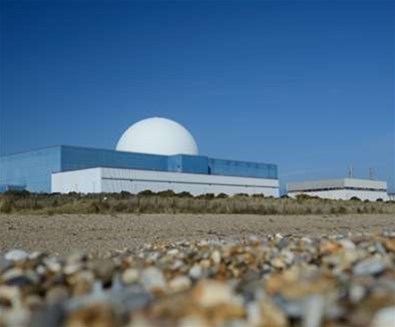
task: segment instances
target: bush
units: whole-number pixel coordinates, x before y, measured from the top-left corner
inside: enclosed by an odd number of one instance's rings
[[[313,197],[307,194],[301,193],[303,194],[297,194],[296,196],[296,200],[299,201],[303,201],[311,199],[313,199]]]
[[[258,214],[262,215],[269,214],[282,214],[286,215],[307,214],[338,214],[355,213],[364,214],[380,213],[395,214],[395,203],[377,201],[367,203],[355,200],[351,201],[338,201],[326,199],[316,199],[309,196],[303,195],[297,200],[285,198],[281,199],[257,196],[249,196],[245,194],[240,194],[230,197],[223,193],[216,195],[210,193],[194,197],[186,191],[175,195],[173,191],[164,191],[157,194],[150,191],[145,191],[136,196],[128,192],[116,193],[82,194],[77,193],[67,194],[39,194],[24,192],[9,192],[0,194],[0,214],[15,213],[60,214],[65,213],[76,214],[81,213],[86,214],[117,213],[185,213]]]
[[[31,193],[29,191],[23,190],[9,190],[4,192],[4,195],[8,197],[22,198],[26,198],[30,196]]]
[[[243,197],[241,198],[246,197],[247,197],[248,199],[249,195],[250,194],[244,193],[238,193],[233,196],[237,198],[238,197]]]
[[[361,202],[361,199],[355,196],[354,196],[350,198],[350,201],[356,201]]]
[[[205,193],[207,194],[202,194],[197,196],[197,198],[201,199],[205,199],[208,200],[213,199],[215,198],[215,194],[211,193]]]
[[[177,193],[176,196],[180,198],[193,198],[193,195],[191,193],[187,192],[179,192],[181,193]]]
[[[254,193],[256,194],[252,194],[251,197],[256,198],[264,198],[264,194],[260,193]]]
[[[171,190],[164,190],[166,191],[161,191],[157,193],[158,196],[163,197],[173,197],[175,196],[175,192]]]
[[[129,198],[133,196],[133,194],[127,191],[122,191],[119,193],[119,197],[122,199],[126,199]]]
[[[156,194],[150,190],[145,190],[140,192],[139,191],[138,196],[151,196]]]
[[[8,198],[4,198],[0,203],[0,213],[8,214],[12,212],[13,211],[14,205],[12,200]]]
[[[230,197],[226,194],[224,193],[220,193],[215,197],[218,199],[224,199]]]

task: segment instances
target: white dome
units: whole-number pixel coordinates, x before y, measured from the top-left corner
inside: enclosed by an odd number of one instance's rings
[[[117,143],[116,150],[121,151],[145,153],[153,154],[166,155],[185,154],[194,155],[198,155],[198,147],[193,137],[188,130],[178,123],[168,119],[155,117],[142,120],[129,127],[123,134]]]

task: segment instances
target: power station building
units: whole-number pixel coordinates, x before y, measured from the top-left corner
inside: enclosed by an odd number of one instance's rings
[[[279,187],[277,165],[271,164],[219,159],[199,155],[197,145],[192,135],[182,126],[174,121],[163,118],[151,118],[140,121],[127,129],[120,139],[115,150],[99,149],[61,145],[0,157],[0,190],[27,190],[33,192],[55,192],[66,193],[70,192],[89,193],[126,191],[136,193],[146,190],[157,191],[172,190],[176,192],[189,192],[195,195],[207,193],[223,193],[231,195],[239,193],[256,194],[279,197]]]
[[[357,198],[363,200],[376,201],[380,199],[384,201],[389,201],[389,196],[387,192],[387,183],[383,181],[349,178],[343,178],[345,179],[324,180],[297,182],[287,184],[287,189],[289,197],[296,197],[297,195],[304,194],[311,196],[336,200],[349,200],[353,198]]]

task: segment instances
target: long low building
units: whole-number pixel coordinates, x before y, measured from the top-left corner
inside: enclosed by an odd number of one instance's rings
[[[98,193],[102,192],[109,193],[123,191],[127,191],[133,193],[138,193],[146,190],[150,190],[156,192],[171,190],[177,193],[186,191],[194,195],[211,193],[216,194],[223,193],[232,195],[240,193],[253,194],[262,194],[269,196],[278,197],[278,180],[270,179],[230,176],[210,175],[187,173],[135,170],[131,169],[100,168],[87,169],[56,173],[52,174],[52,192],[67,193],[73,191],[84,193]]]
[[[0,190],[23,189],[34,192],[79,192],[83,193],[100,192],[116,192],[127,191],[135,193],[146,190],[156,191],[171,190],[175,192],[190,192],[191,194],[218,193],[232,194],[241,193],[253,194],[258,193],[267,196],[279,197],[279,186],[277,165],[272,164],[220,159],[199,155],[196,143],[187,130],[175,122],[161,118],[150,118],[137,123],[131,127],[122,135],[115,150],[90,148],[71,146],[56,146],[0,157]]]
[[[267,196],[279,196],[279,183],[277,177],[277,165],[210,158],[205,156],[181,155],[170,156],[125,152],[103,149],[97,149],[69,146],[55,146],[48,148],[30,151],[0,158],[0,185],[5,189],[24,189],[34,192],[80,192],[84,193],[93,192],[119,192],[123,191],[138,192],[145,190],[160,191],[169,189],[178,192],[186,191],[194,194],[209,193],[224,193],[228,194],[243,193],[261,193]]]
[[[300,194],[305,194],[311,196],[315,196],[323,198],[341,200],[348,200],[353,198],[357,198],[361,200],[368,200],[372,201],[381,200],[385,201],[389,200],[387,189],[387,183],[383,181],[361,179],[349,178],[343,178],[345,179],[324,180],[310,181],[296,182],[287,184],[287,189],[289,197],[295,197]]]

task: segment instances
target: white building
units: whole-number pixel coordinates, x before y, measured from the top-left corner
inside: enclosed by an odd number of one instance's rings
[[[53,192],[67,193],[73,191],[83,193],[97,193],[104,192],[108,193],[126,191],[133,193],[138,193],[145,190],[149,190],[156,192],[171,190],[177,193],[184,192],[188,192],[194,195],[210,193],[218,194],[223,193],[230,195],[241,193],[252,194],[262,194],[275,197],[279,197],[279,184],[278,180],[270,179],[230,176],[225,176],[168,172],[110,168],[92,168],[52,174],[52,188]]]
[[[299,194],[305,194],[311,196],[315,196],[323,198],[339,200],[348,200],[354,197],[358,198],[361,200],[366,200],[375,201],[379,199],[386,201],[389,199],[387,191],[387,183],[383,181],[370,180],[350,178],[343,178],[345,179],[323,180],[311,181],[295,182],[287,184],[287,189],[289,197],[295,197]]]

